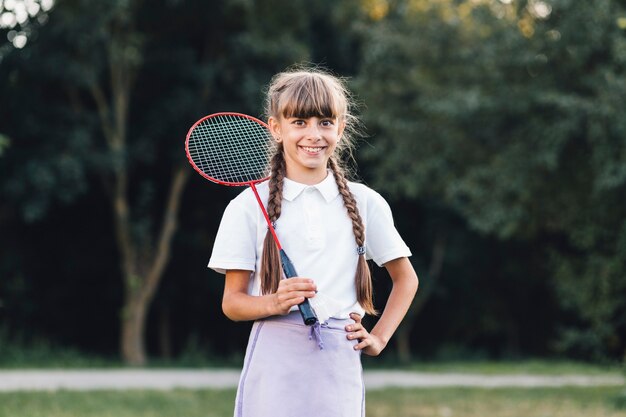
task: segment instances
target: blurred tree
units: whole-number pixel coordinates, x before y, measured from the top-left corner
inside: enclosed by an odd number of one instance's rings
[[[121,259],[120,263],[125,285],[124,307],[121,316],[121,354],[128,363],[139,364],[146,362],[143,338],[146,312],[156,290],[169,256],[171,239],[175,229],[180,199],[188,174],[182,162],[159,161],[164,170],[172,170],[171,185],[162,198],[165,202],[160,226],[155,225],[159,211],[149,209],[156,201],[154,180],[140,177],[137,184],[131,184],[131,174],[142,171],[142,164],[154,157],[141,148],[159,137],[143,127],[131,133],[137,136],[131,140],[130,114],[132,95],[136,89],[135,82],[144,58],[145,37],[136,26],[135,15],[139,6],[137,2],[111,1],[94,5],[90,2],[78,1],[59,4],[53,12],[54,19],[41,33],[40,42],[19,56],[15,67],[8,67],[15,81],[9,88],[17,90],[28,82],[41,88],[33,101],[47,107],[54,102],[57,115],[37,115],[37,127],[30,130],[23,125],[16,128],[16,136],[27,140],[51,137],[55,140],[45,142],[46,153],[42,154],[21,144],[21,150],[28,161],[28,167],[14,169],[6,189],[17,199],[23,199],[23,216],[31,221],[44,216],[51,200],[58,198],[67,203],[86,190],[89,174],[97,175],[106,191],[113,214],[115,234]],[[34,112],[26,110],[16,119],[27,124]],[[44,194],[36,192],[43,180],[47,182]],[[65,175],[69,177],[67,194],[62,189]],[[33,64],[37,66],[29,71],[18,66]],[[59,167],[56,172],[46,167]]]
[[[412,359],[411,346],[411,333],[415,325],[416,319],[423,309],[426,304],[437,288],[437,283],[441,275],[446,249],[446,236],[440,229],[433,246],[433,251],[429,267],[427,271],[428,281],[422,281],[419,297],[415,297],[404,319],[398,328],[395,336],[396,342],[398,359],[403,362],[408,363]]]
[[[11,143],[0,141],[0,314],[10,313],[15,328],[45,329],[51,337],[107,345],[127,325],[131,353],[123,354],[129,362],[144,362],[146,326],[153,346],[160,340],[163,352],[180,352],[186,343],[197,351],[207,345],[224,356],[245,344],[246,328],[227,324],[219,309],[222,280],[199,280],[224,203],[239,190],[210,189],[198,176],[181,195],[187,177],[181,142],[191,122],[208,113],[227,109],[259,114],[263,86],[275,72],[296,61],[322,62],[342,75],[362,74],[355,81],[368,129],[375,134],[361,150],[360,175],[392,200],[396,223],[415,253],[412,260],[421,277],[421,292],[394,341],[400,356],[442,349],[441,342],[454,343],[457,351],[488,348],[494,356],[502,352],[542,353],[554,318],[553,293],[560,295],[562,334],[552,348],[583,356],[620,355],[624,345],[624,215],[622,206],[624,158],[624,16],[618,3],[603,0],[592,6],[567,1],[427,0],[388,0],[320,1],[313,7],[303,1],[241,1],[160,0],[153,2],[67,0],[19,25],[0,27],[9,42],[0,46],[0,131]],[[148,276],[166,262],[167,235],[173,233],[176,204],[185,206],[168,268],[155,283]],[[113,318],[124,302],[118,328],[96,314]],[[124,281],[102,282],[121,272]],[[383,291],[386,279],[374,282]]]
[[[10,144],[9,138],[4,135],[0,134],[0,155],[1,157],[5,150]]]
[[[318,9],[315,13],[301,13],[307,7],[305,1],[252,3],[247,1],[209,2],[194,0],[165,0],[154,2],[111,0],[96,3],[86,0],[69,0],[55,5],[46,24],[31,27],[27,45],[20,49],[4,50],[0,74],[0,100],[7,110],[0,115],[2,130],[15,140],[0,168],[0,186],[6,203],[28,222],[43,221],[53,208],[75,204],[78,197],[88,192],[106,197],[113,215],[113,232],[119,253],[119,263],[124,285],[124,297],[120,320],[120,352],[126,363],[139,364],[146,362],[145,333],[148,311],[164,273],[170,255],[181,199],[190,171],[181,148],[185,132],[198,117],[217,111],[231,110],[259,114],[263,87],[273,74],[291,64],[311,60],[337,60],[338,66],[351,67],[349,40],[329,46],[325,37],[350,15],[345,12],[326,18],[327,10]],[[318,29],[324,25],[328,29],[322,37]],[[94,220],[87,217],[74,219],[78,222]]]
[[[360,95],[367,104],[366,123],[377,135],[363,155],[372,163],[376,184],[395,196],[436,202],[461,214],[475,231],[507,241],[527,241],[545,248],[544,262],[552,264],[551,283],[569,316],[561,318],[565,329],[556,348],[589,357],[622,356],[625,352],[626,298],[625,207],[618,202],[626,189],[626,100],[625,63],[626,39],[622,20],[626,13],[623,3],[607,0],[584,4],[568,0],[538,1],[414,1],[382,2],[389,6],[374,19],[373,28],[364,32],[364,57],[358,82]]]

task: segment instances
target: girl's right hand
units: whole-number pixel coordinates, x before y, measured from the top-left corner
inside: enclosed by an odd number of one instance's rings
[[[279,282],[279,286],[274,296],[274,305],[275,315],[284,315],[288,314],[291,308],[303,302],[307,298],[314,298],[317,287],[312,279],[307,278],[293,277],[295,278],[283,279]]]

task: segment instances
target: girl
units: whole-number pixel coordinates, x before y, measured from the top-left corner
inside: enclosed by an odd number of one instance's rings
[[[237,393],[235,417],[364,416],[364,392],[360,354],[377,355],[384,349],[409,307],[417,289],[418,279],[407,257],[412,255],[394,227],[390,208],[379,194],[363,185],[347,181],[338,157],[342,151],[351,149],[356,120],[350,112],[349,94],[340,79],[319,70],[306,69],[281,72],[273,78],[267,92],[266,113],[271,133],[277,145],[271,164],[271,180],[256,186],[283,246],[301,277],[282,279],[278,252],[252,191],[248,189],[232,200],[226,209],[217,235],[209,267],[226,274],[222,311],[233,321],[254,320]],[[371,259],[388,270],[394,285],[382,315],[372,330],[368,331],[360,322],[364,314],[376,314],[372,299],[372,282],[366,258]],[[304,326],[297,307],[305,298],[309,300],[319,320],[315,326]]]

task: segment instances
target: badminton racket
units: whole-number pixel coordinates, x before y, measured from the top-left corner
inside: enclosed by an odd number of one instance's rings
[[[205,178],[215,183],[230,186],[250,186],[266,220],[268,228],[279,250],[283,272],[286,278],[296,277],[297,273],[293,264],[283,249],[256,188],[256,184],[269,179],[269,163],[274,145],[267,124],[253,117],[237,113],[216,113],[198,120],[190,129],[186,137],[185,148],[188,159],[194,169]],[[298,307],[306,326],[317,323],[317,318],[307,298]]]

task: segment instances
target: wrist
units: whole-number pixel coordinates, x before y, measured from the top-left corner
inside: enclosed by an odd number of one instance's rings
[[[276,293],[272,293],[265,296],[266,300],[266,306],[265,310],[268,317],[270,316],[274,316],[279,314],[279,310],[278,306],[277,295]]]
[[[379,341],[381,343],[381,347],[383,348],[387,346],[388,343],[390,338],[380,334],[377,334],[374,328],[370,334],[374,335]]]

